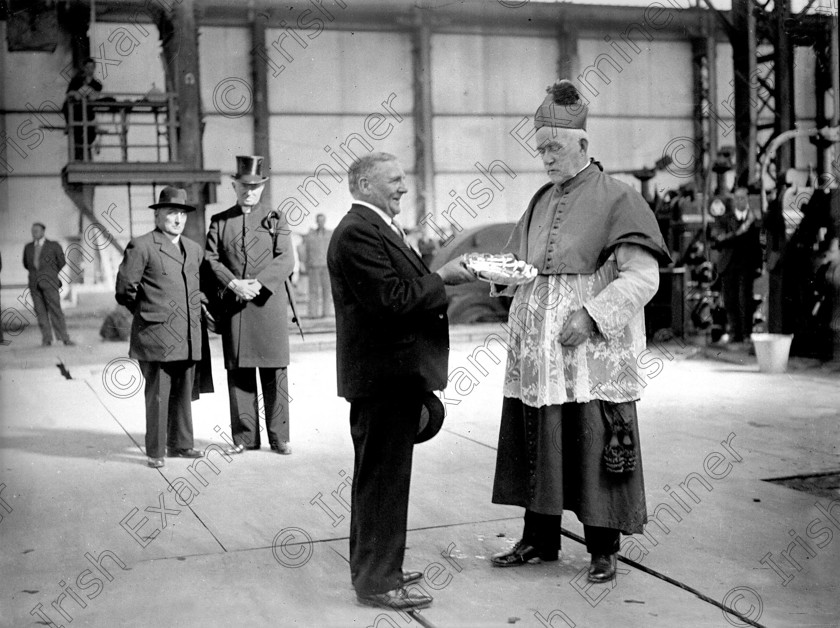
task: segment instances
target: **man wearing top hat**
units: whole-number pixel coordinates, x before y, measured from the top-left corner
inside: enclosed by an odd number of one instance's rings
[[[129,356],[138,360],[145,382],[146,424],[146,451],[149,466],[160,469],[164,464],[164,446],[169,457],[201,458],[203,454],[194,449],[191,404],[196,364],[202,356],[201,307],[203,296],[199,288],[199,269],[205,255],[200,245],[182,235],[188,214],[196,209],[187,204],[186,190],[166,187],[160,191],[159,202],[150,206],[155,212],[155,229],[130,241],[119,269],[116,282],[116,301],[133,313]]]
[[[539,188],[513,231],[504,250],[535,266],[539,273],[533,282],[501,291],[514,296],[509,315],[510,335],[492,502],[525,507],[524,531],[515,547],[492,557],[493,566],[509,567],[558,558],[562,511],[571,509],[583,524],[587,549],[591,556],[588,579],[598,582],[614,578],[621,534],[641,533],[647,520],[636,407],[643,382],[636,369],[637,359],[645,344],[643,307],[658,290],[658,258],[669,262],[669,255],[653,214],[639,192],[603,173],[599,164],[588,157],[589,140],[586,130],[587,107],[571,81],[561,81],[552,86],[535,116],[535,143],[550,182]]]
[[[287,370],[289,359],[288,322],[289,293],[288,280],[295,267],[290,232],[280,216],[260,201],[267,179],[262,173],[262,156],[237,156],[237,169],[233,183],[237,199],[236,205],[212,217],[206,241],[206,258],[216,278],[222,306],[218,326],[222,335],[225,366],[227,372],[233,445],[227,451],[232,454],[260,448],[259,407],[257,392],[257,370],[261,384],[267,439],[272,450],[281,454],[291,454]]]

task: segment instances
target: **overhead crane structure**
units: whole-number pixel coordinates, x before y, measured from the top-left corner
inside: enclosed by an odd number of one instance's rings
[[[721,29],[731,44],[734,80],[732,94],[721,99],[714,80],[715,52],[709,40],[695,44],[697,120],[698,137],[707,151],[705,163],[713,161],[719,148],[715,125],[721,123],[717,102],[734,116],[735,160],[735,184],[761,188],[768,183],[760,180],[759,164],[773,138],[796,127],[794,80],[796,47],[812,48],[815,58],[814,95],[817,128],[836,126],[840,120],[840,104],[835,96],[838,92],[838,27],[837,6],[828,7],[816,0],[809,0],[799,12],[792,13],[790,0],[733,0],[729,13],[720,12],[715,6],[715,0],[701,0],[715,17],[708,25],[710,31]],[[797,165],[792,144],[782,144],[772,159],[778,177]],[[818,148],[817,162],[812,165],[821,174],[830,167],[830,143],[816,137],[814,141]]]

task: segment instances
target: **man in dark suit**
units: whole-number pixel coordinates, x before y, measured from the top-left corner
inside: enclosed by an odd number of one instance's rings
[[[338,394],[350,401],[350,422],[355,458],[351,503],[350,554],[351,579],[360,604],[405,610],[427,607],[433,600],[427,595],[405,589],[406,585],[421,579],[421,572],[402,572],[412,457],[424,393],[444,388],[447,382],[448,342],[447,302],[444,284],[458,284],[475,278],[456,258],[433,274],[406,242],[403,231],[392,219],[400,212],[400,198],[407,192],[403,168],[392,154],[372,153],[357,160],[348,171],[349,186],[355,202],[334,231],[328,251],[328,266],[336,311]]]
[[[727,203],[727,210],[716,227],[714,237],[715,246],[720,250],[717,270],[721,277],[724,305],[727,312],[730,341],[734,343],[742,343],[748,338],[752,330],[753,300],[753,282],[761,274],[762,264],[762,256],[759,226],[756,217],[750,212],[747,188],[739,187],[734,191],[733,196]]]
[[[204,454],[194,449],[191,405],[195,368],[202,355],[201,308],[203,297],[199,287],[199,271],[204,255],[200,245],[182,235],[188,212],[195,211],[194,207],[186,205],[186,190],[166,187],[161,190],[158,203],[150,206],[155,212],[155,229],[130,241],[119,269],[116,282],[116,301],[133,313],[129,356],[138,360],[145,381],[146,425],[145,443],[149,467],[159,468],[164,465],[164,443],[168,457],[200,458]]]
[[[290,233],[278,214],[260,201],[267,179],[262,174],[262,156],[237,156],[237,170],[233,184],[238,200],[236,205],[212,217],[206,241],[206,259],[217,280],[217,291],[221,293],[220,317],[218,321],[222,336],[230,404],[231,428],[234,445],[226,451],[230,454],[238,454],[248,449],[259,449],[261,445],[259,422],[259,400],[257,396],[257,369],[261,383],[267,436],[271,450],[281,454],[291,454],[287,373],[289,361],[288,310],[290,290],[287,284],[295,266]]]
[[[25,246],[23,254],[23,265],[29,273],[28,284],[32,297],[37,320],[42,334],[42,346],[48,346],[52,344],[54,328],[56,337],[66,345],[74,345],[67,332],[65,319],[61,309],[59,292],[62,283],[58,275],[66,262],[63,250],[58,243],[45,238],[45,226],[39,222],[35,222],[31,229],[33,240]]]

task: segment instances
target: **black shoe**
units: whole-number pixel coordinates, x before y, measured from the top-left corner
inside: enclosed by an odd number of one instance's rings
[[[413,583],[418,582],[423,579],[423,573],[418,571],[402,571],[402,586],[404,587],[408,585]]]
[[[536,559],[537,563],[541,561],[549,562],[557,560],[559,552],[542,552],[535,547],[524,543],[520,539],[511,550],[496,554],[490,558],[493,566],[500,567],[505,567],[518,566],[530,563]]]
[[[76,343],[70,339],[66,339],[68,340],[64,340],[63,342],[65,346],[76,346]]]
[[[357,599],[360,604],[367,606],[377,607],[392,610],[417,610],[429,607],[434,599],[430,596],[414,591],[409,591],[402,587],[384,593],[364,595],[357,594]]]
[[[52,341],[48,341],[44,340],[46,341],[42,341],[41,346],[44,347],[50,346],[52,345]]]
[[[185,449],[167,448],[167,457],[179,457],[195,459],[196,458],[201,458],[205,455],[203,453],[194,449],[190,448]]]
[[[593,554],[592,556],[588,574],[588,579],[593,582],[604,582],[610,580],[615,577],[617,561],[617,554]]]

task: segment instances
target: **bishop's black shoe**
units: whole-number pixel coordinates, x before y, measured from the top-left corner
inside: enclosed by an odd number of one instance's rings
[[[513,548],[505,552],[498,553],[491,557],[491,562],[493,566],[500,567],[508,567],[524,565],[530,563],[535,564],[542,561],[549,562],[558,560],[559,552],[544,552],[531,545],[527,544],[520,540],[515,544]]]
[[[588,573],[588,579],[593,582],[603,582],[611,580],[615,576],[617,563],[617,554],[592,554],[591,562]]]

